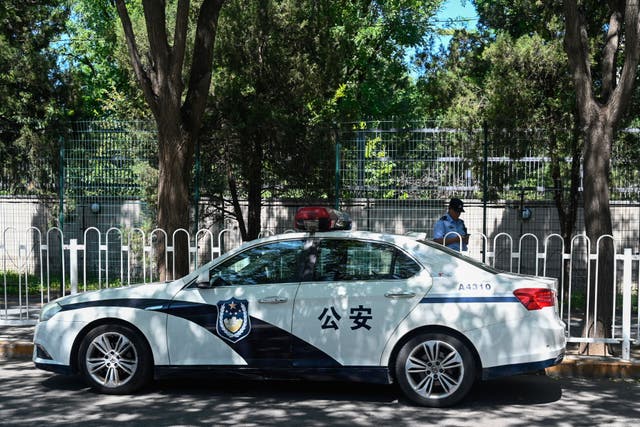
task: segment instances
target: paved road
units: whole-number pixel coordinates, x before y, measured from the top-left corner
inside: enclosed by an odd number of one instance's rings
[[[395,387],[337,383],[224,381],[207,380],[205,384],[195,384],[193,380],[160,381],[136,396],[109,396],[92,393],[78,377],[65,377],[33,369],[31,362],[0,362],[0,425],[84,425],[137,425],[170,426],[179,425],[294,426],[406,426],[430,424],[452,426],[586,426],[605,425],[609,427],[637,425],[640,414],[640,383],[636,381],[561,379],[533,375],[501,379],[476,385],[468,399],[456,408],[442,409],[418,408],[401,399]]]

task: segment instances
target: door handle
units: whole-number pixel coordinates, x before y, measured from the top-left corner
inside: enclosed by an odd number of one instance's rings
[[[289,300],[286,298],[274,296],[269,297],[263,298],[258,301],[259,303],[272,304],[279,304],[287,302]]]
[[[385,297],[390,298],[412,298],[416,295],[415,294],[414,292],[387,292],[389,293],[385,293]]]

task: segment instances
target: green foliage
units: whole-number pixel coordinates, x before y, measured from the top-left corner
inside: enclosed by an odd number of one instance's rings
[[[473,0],[480,18],[480,30],[445,30],[452,38],[446,49],[434,51],[432,19],[442,0],[330,1],[259,0],[252,2],[227,2],[222,10],[216,45],[214,77],[205,126],[201,133],[201,193],[212,197],[228,194],[227,177],[238,178],[241,199],[248,196],[252,187],[265,197],[333,198],[335,155],[336,123],[370,118],[394,118],[401,124],[416,118],[437,118],[445,126],[479,132],[485,122],[490,125],[492,149],[508,148],[515,158],[530,150],[532,138],[555,159],[565,159],[576,151],[575,98],[563,45],[562,1]],[[57,179],[57,123],[77,118],[126,119],[148,116],[148,110],[133,75],[118,16],[110,0],[44,0],[36,4],[7,0],[0,5],[0,141],[0,193],[51,193]],[[114,181],[124,169],[136,184],[120,194],[142,198],[155,212],[157,179],[156,163],[146,161],[93,164],[77,179],[79,184],[91,187],[90,196],[105,194],[101,183]],[[637,141],[632,134],[622,136],[614,146],[628,166],[616,169],[612,181],[637,180]],[[374,139],[366,141],[375,162],[367,173],[394,186],[399,165],[388,161],[387,148]],[[148,49],[142,2],[126,2],[142,53]],[[600,1],[581,1],[589,19],[589,32],[601,32],[605,12]],[[491,182],[495,188],[534,185],[515,171],[508,180]],[[166,2],[167,28],[173,28],[176,0]],[[189,41],[193,38],[193,23],[200,1],[191,4]],[[96,158],[113,158],[112,148],[104,146],[94,153]],[[638,119],[633,106],[627,123],[634,127]],[[470,155],[481,159],[482,147],[477,145]],[[521,136],[534,131],[546,132],[546,136]],[[569,170],[562,160],[562,173],[565,181]],[[596,63],[592,70],[597,83],[599,70]],[[474,175],[480,176],[480,164],[475,164]],[[591,43],[596,53],[602,40]],[[386,197],[404,197],[389,191]],[[187,65],[193,53],[187,51]],[[143,58],[145,67],[154,66]]]
[[[441,1],[327,2],[281,0],[227,4],[223,10],[217,44],[215,86],[216,115],[211,118],[210,125],[218,128],[216,140],[228,141],[219,159],[228,163],[243,179],[248,179],[257,164],[262,164],[265,187],[271,195],[286,194],[282,189],[292,188],[307,189],[310,197],[322,196],[333,189],[333,183],[317,171],[333,170],[332,128],[326,123],[370,116],[384,117],[413,115],[415,99],[405,58],[408,49],[422,43],[430,29],[429,21]]]
[[[478,13],[480,25],[487,29],[503,31],[515,38],[527,35],[539,34],[548,39],[553,35],[559,34],[563,29],[564,24],[562,18],[562,2],[558,0],[472,0]]]
[[[388,183],[389,189],[384,190],[380,197],[386,199],[396,197],[396,192],[394,188],[393,175],[397,165],[392,159],[382,138],[378,136],[374,138],[368,139],[365,143],[365,177],[366,175],[365,185],[374,188],[381,183]]]
[[[545,41],[538,35],[526,35],[516,39],[506,34],[501,34],[483,52],[484,59],[489,65],[489,71],[485,82],[486,110],[484,116],[494,127],[514,129],[539,128],[561,129],[570,128],[573,122],[572,112],[575,102],[566,63],[566,57],[560,40]]]
[[[515,160],[530,153],[547,156],[556,164],[563,181],[569,185],[570,166],[564,159],[572,158],[579,149],[575,113],[575,96],[561,37],[562,23],[557,16],[559,4],[552,2],[527,2],[519,1],[474,1],[480,17],[481,29],[475,32],[460,30],[453,31],[449,46],[436,54],[421,56],[428,66],[418,86],[423,95],[426,110],[437,111],[439,116],[447,126],[479,132],[486,126],[488,130],[489,155],[501,156],[506,155]],[[544,182],[536,181],[522,173],[521,167],[516,164],[492,163],[488,183],[490,198],[499,198],[510,188],[535,188],[541,185],[555,188],[548,165],[544,167]],[[478,159],[471,164],[475,176],[483,176],[483,138],[478,138],[470,152],[471,158]]]
[[[121,26],[115,9],[108,0],[80,0],[71,2],[72,14],[68,22],[67,36],[60,43],[58,53],[61,61],[67,71],[74,103],[73,110],[69,112],[69,117],[75,119],[103,119],[107,118],[124,119],[141,118],[149,115],[132,72]],[[143,29],[141,9],[134,5],[136,24]]]
[[[58,119],[64,117],[66,94],[62,72],[57,64],[53,44],[63,31],[68,11],[63,0],[51,0],[32,2],[5,0],[0,3],[0,157],[2,161],[0,168],[0,191],[12,194],[42,194],[52,192],[55,182],[57,166],[57,157],[55,148],[59,134],[57,128]]]
[[[490,41],[489,35],[485,33],[471,32],[464,30],[455,30],[451,35],[451,39],[448,48],[437,52],[429,51],[421,51],[418,56],[417,65],[423,68],[424,72],[420,77],[415,88],[419,91],[422,104],[419,109],[425,117],[441,120],[447,126],[469,129],[479,129],[482,125],[482,111],[484,100],[482,92],[483,82],[488,69],[488,65],[482,55],[483,50]]]
[[[336,83],[331,83],[332,93],[336,94],[336,100],[331,99],[328,110],[338,115],[341,121],[359,120],[364,117],[386,118],[393,117],[414,117],[417,98],[414,92],[407,61],[410,52],[427,44],[433,29],[431,21],[442,1],[392,1],[388,2],[334,2],[334,7],[341,9],[340,19],[333,22],[330,34],[334,37],[332,44],[340,48],[342,66],[332,77]]]

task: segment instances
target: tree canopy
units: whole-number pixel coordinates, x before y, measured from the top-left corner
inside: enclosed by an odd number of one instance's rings
[[[326,197],[333,189],[333,181],[325,176],[334,161],[332,128],[336,122],[370,116],[412,116],[416,101],[405,58],[408,49],[422,44],[429,33],[430,23],[439,2],[400,1],[384,2],[323,2],[290,1],[257,1],[247,5],[232,1],[223,9],[216,52],[215,96],[212,103],[209,137],[202,150],[218,160],[203,162],[210,165],[225,164],[227,181],[232,191],[234,210],[245,238],[255,238],[260,230],[261,199],[266,196]],[[239,193],[250,201],[247,226],[241,213],[238,198]]]
[[[2,163],[0,177],[4,178],[0,191],[28,194],[52,191],[55,183],[55,159],[57,135],[56,127],[64,117],[69,102],[64,70],[59,69],[53,44],[58,41],[67,21],[68,11],[63,0],[32,2],[7,0],[0,3],[0,156]],[[29,167],[36,164],[38,168]]]
[[[159,156],[177,168],[170,179],[181,181],[181,190],[171,189],[172,194],[180,194],[182,217],[174,218],[175,228],[193,220],[186,211],[194,204],[193,160],[199,155],[204,179],[197,185],[201,193],[231,201],[246,238],[256,237],[260,227],[260,203],[269,197],[332,198],[334,186],[325,171],[333,169],[337,124],[370,118],[398,120],[436,118],[453,127],[469,129],[492,128],[506,131],[545,130],[548,154],[555,161],[548,173],[548,185],[558,190],[571,182],[571,192],[558,193],[559,212],[565,211],[567,235],[574,217],[567,207],[576,205],[576,166],[583,154],[585,113],[578,106],[610,102],[627,56],[620,31],[627,29],[625,6],[635,2],[604,3],[591,0],[577,2],[576,13],[567,15],[566,2],[473,0],[479,16],[479,28],[439,30],[433,25],[437,10],[444,4],[441,0],[343,1],[330,2],[277,0],[211,2],[202,0],[134,1],[80,1],[4,2],[0,11],[5,26],[0,41],[2,60],[0,114],[4,176],[12,176],[12,191],[28,192],[55,177],[51,166],[44,178],[21,172],[29,162],[56,160],[56,141],[38,130],[69,120],[100,118],[154,118],[158,124]],[[580,42],[590,61],[570,63],[565,41],[567,16],[578,17],[578,28],[586,35],[609,33]],[[211,25],[211,13],[201,14],[212,5],[221,6],[214,39],[197,30],[200,15]],[[509,147],[518,156],[529,147],[510,143],[501,133],[492,137],[492,145]],[[634,107],[620,110],[617,128],[638,122]],[[578,103],[589,85],[576,85],[576,69],[591,82],[592,102]],[[450,41],[440,49],[434,41],[435,34],[445,32]],[[625,96],[625,104],[637,105],[637,88]],[[618,144],[632,157],[638,153],[631,143]],[[249,212],[239,210],[239,200],[249,200]],[[166,147],[183,147],[178,153]],[[161,181],[167,170],[157,172]],[[497,198],[501,183],[495,184]]]

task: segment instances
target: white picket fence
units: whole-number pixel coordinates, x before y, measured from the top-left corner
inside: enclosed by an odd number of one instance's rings
[[[216,233],[203,229],[193,234],[183,229],[177,230],[169,237],[164,230],[156,229],[148,233],[136,227],[125,232],[114,227],[104,232],[92,227],[84,230],[81,243],[76,239],[66,239],[61,229],[54,227],[43,233],[35,227],[20,231],[10,227],[3,230],[0,252],[4,289],[3,303],[0,307],[0,324],[34,324],[41,305],[61,295],[85,291],[91,283],[93,288],[104,288],[142,282],[147,283],[158,280],[155,258],[156,241],[160,237],[164,244],[165,264],[173,277],[175,248],[174,243],[179,236],[189,242],[188,247],[190,266],[192,270],[238,245],[240,241],[237,229],[227,228]],[[489,265],[511,272],[557,277],[559,281],[560,315],[567,325],[568,342],[581,343],[603,342],[622,345],[622,359],[629,359],[631,344],[640,344],[640,303],[637,296],[640,279],[640,255],[629,248],[622,248],[613,236],[603,236],[594,245],[585,234],[573,237],[567,249],[561,236],[553,233],[542,240],[532,234],[524,234],[516,240],[507,233],[500,233],[492,238],[479,234],[475,235],[466,254]],[[614,318],[610,338],[596,338],[584,335],[579,326],[597,312],[598,301],[589,301],[589,288],[592,283],[599,283],[597,261],[600,256],[599,249],[604,239],[610,239],[614,243],[615,255],[613,308]],[[575,309],[572,305],[577,296],[581,296],[586,308]],[[595,280],[591,280],[590,264],[595,265]],[[260,234],[264,236],[274,233],[267,230]]]
[[[163,229],[155,229],[147,234],[142,229],[134,228],[125,233],[120,229],[113,227],[103,232],[93,226],[84,230],[82,244],[73,238],[65,240],[63,231],[57,227],[52,227],[43,235],[37,227],[31,227],[10,239],[6,238],[9,232],[18,232],[12,226],[3,230],[3,239],[0,245],[0,256],[2,260],[2,271],[6,281],[7,272],[17,273],[26,281],[22,284],[26,289],[29,274],[38,276],[43,290],[40,297],[42,303],[51,298],[51,269],[56,263],[65,274],[56,275],[62,280],[62,295],[68,292],[75,293],[79,291],[78,284],[82,284],[82,291],[86,291],[89,280],[97,278],[98,289],[115,285],[131,284],[133,275],[137,282],[148,283],[158,279],[154,267],[156,245],[154,241],[161,235],[164,248],[164,260],[171,277],[175,276],[174,242],[181,234],[189,242],[188,251],[191,270],[225,252],[223,241],[225,235],[237,234],[237,230],[230,228],[218,232],[216,238],[210,230],[202,229],[193,235],[184,229],[178,229],[169,237]],[[113,269],[114,264],[120,272],[114,278]],[[240,236],[234,235],[230,240],[235,244]],[[140,269],[142,274],[133,274]],[[83,272],[80,283],[79,272]],[[89,249],[93,243],[93,252]],[[90,268],[93,260],[94,268]]]
[[[508,233],[500,233],[490,239],[483,235],[478,236],[482,243],[479,247],[486,248],[484,261],[495,268],[500,255],[496,250],[502,240],[508,248],[502,256],[508,263],[507,271],[521,273],[524,259],[534,264],[534,271],[527,271],[528,274],[548,276],[550,263],[555,262],[559,267],[556,276],[559,281],[560,314],[567,327],[566,335],[569,343],[604,343],[621,345],[621,358],[629,361],[631,345],[640,345],[640,300],[638,296],[640,279],[640,253],[633,254],[632,248],[620,248],[619,241],[610,235],[601,236],[594,245],[586,235],[582,234],[573,237],[569,245],[570,250],[566,251],[564,239],[558,234],[548,235],[540,245],[540,240],[536,235],[528,233],[521,236],[515,249],[514,240]],[[590,298],[592,284],[598,285],[602,278],[598,266],[601,245],[608,240],[614,244],[614,256],[613,281],[616,285],[612,291],[613,311],[613,320],[610,333],[611,338],[594,337],[598,331],[593,331],[592,336],[587,336],[581,328],[582,323],[588,324],[590,316],[596,317],[598,306],[597,298],[592,302]],[[586,309],[572,310],[573,297],[579,294],[585,298]],[[477,259],[481,259],[478,254],[478,246],[469,245],[476,250],[465,253]],[[583,275],[573,274],[580,264]],[[555,240],[557,251],[551,251],[550,247]],[[533,248],[524,244],[529,240],[535,244]],[[591,281],[592,269],[593,265],[595,277]],[[633,302],[634,293],[636,301],[634,311]],[[621,296],[621,307],[617,306]]]

